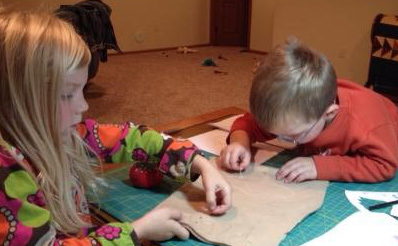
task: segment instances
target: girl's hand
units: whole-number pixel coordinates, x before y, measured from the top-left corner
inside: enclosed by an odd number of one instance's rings
[[[211,214],[222,214],[226,212],[230,208],[231,204],[231,190],[230,186],[215,166],[214,166],[206,159],[200,155],[196,155],[193,161],[192,167],[192,171],[200,173],[202,177],[202,180],[206,195],[206,202]]]
[[[180,211],[168,208],[159,208],[151,211],[139,219],[131,223],[139,239],[143,239],[155,241],[162,241],[167,240],[175,236],[183,240],[188,239],[189,235],[189,231],[185,228],[178,222],[182,219],[182,214]]]
[[[286,163],[280,168],[276,174],[276,178],[279,180],[283,179],[286,183],[297,182],[295,183],[301,182],[307,180],[311,180],[316,179],[317,175],[317,173],[314,160],[310,157],[298,157],[296,158],[291,160]]]

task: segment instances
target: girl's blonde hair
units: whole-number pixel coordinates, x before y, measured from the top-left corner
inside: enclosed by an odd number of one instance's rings
[[[250,95],[250,109],[256,120],[263,129],[270,130],[279,124],[284,123],[293,117],[298,117],[302,120],[308,121],[319,119],[329,106],[336,100],[337,88],[336,74],[332,65],[324,55],[304,45],[297,39],[293,37],[288,39],[285,43],[272,49],[258,69],[254,77]]]
[[[37,179],[40,187],[43,191],[47,204],[52,216],[52,222],[59,231],[66,233],[77,233],[82,226],[88,225],[79,216],[76,210],[76,202],[72,194],[72,188],[77,189],[78,195],[82,196],[76,176],[86,188],[95,180],[86,153],[86,149],[81,139],[75,133],[65,139],[61,137],[60,126],[59,105],[61,96],[60,89],[64,81],[65,76],[77,69],[88,66],[91,58],[90,52],[82,39],[76,33],[71,25],[49,14],[45,14],[21,12],[11,12],[0,8],[0,128],[3,139],[18,147],[33,166],[33,170],[24,163],[20,163]]]

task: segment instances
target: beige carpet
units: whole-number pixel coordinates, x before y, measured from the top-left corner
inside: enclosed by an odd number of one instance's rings
[[[108,62],[100,64],[99,70],[95,78],[90,81],[84,92],[90,108],[85,116],[94,118],[101,122],[121,122],[129,120],[134,122],[151,126],[173,122],[205,113],[225,107],[234,106],[248,109],[248,98],[251,82],[253,66],[256,62],[264,57],[258,54],[242,52],[240,47],[214,47],[208,46],[196,48],[198,52],[184,55],[173,50],[109,56]],[[206,58],[212,58],[218,67],[206,67],[201,65]],[[226,73],[214,73],[215,69]],[[219,59],[220,54],[225,59]]]

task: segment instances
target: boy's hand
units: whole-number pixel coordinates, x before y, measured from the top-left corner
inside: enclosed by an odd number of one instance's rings
[[[233,142],[227,146],[221,151],[220,156],[221,164],[226,168],[230,170],[240,171],[245,169],[250,163],[251,155],[250,150],[246,148],[241,144],[237,142]]]
[[[160,208],[149,212],[139,219],[131,223],[139,239],[143,239],[155,241],[162,241],[167,240],[175,236],[183,240],[188,239],[189,233],[187,229],[182,226],[179,222],[182,218],[182,214],[180,211],[168,208]]]
[[[193,161],[192,167],[194,171],[198,172],[202,175],[202,180],[206,195],[206,202],[211,214],[215,214],[216,215],[225,213],[229,209],[231,205],[231,190],[230,186],[226,181],[219,171],[206,159],[200,155],[196,155]]]
[[[276,179],[281,180],[283,179],[286,183],[297,182],[295,183],[301,182],[307,180],[311,180],[316,179],[317,175],[317,173],[314,160],[310,157],[298,157],[296,158],[291,160],[286,163],[280,168],[276,174]]]

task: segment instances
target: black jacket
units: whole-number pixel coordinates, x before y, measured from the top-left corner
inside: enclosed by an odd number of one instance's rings
[[[111,8],[100,0],[87,0],[71,5],[61,5],[59,9],[55,12],[57,16],[71,23],[75,29],[83,38],[89,47],[92,53],[99,53],[100,59],[103,62],[107,61],[107,50],[112,49],[121,52],[116,39],[110,18]]]

